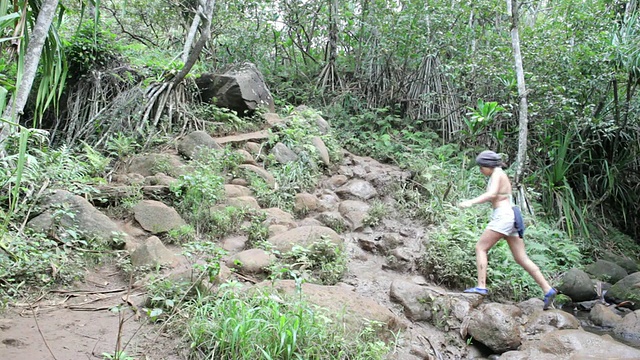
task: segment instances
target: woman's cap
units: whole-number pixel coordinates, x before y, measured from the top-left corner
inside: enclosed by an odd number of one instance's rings
[[[479,154],[476,158],[476,163],[480,166],[492,168],[499,167],[503,164],[501,157],[496,153],[490,150],[485,150]]]

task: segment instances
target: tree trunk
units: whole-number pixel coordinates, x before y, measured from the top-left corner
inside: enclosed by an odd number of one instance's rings
[[[211,36],[211,22],[215,0],[201,0],[199,8],[195,16],[200,18],[202,28],[200,36],[193,49],[190,51],[183,67],[173,80],[173,84],[176,85],[180,83],[190,71],[197,61],[204,46]]]
[[[518,7],[517,0],[507,0],[507,6],[509,14],[511,18],[511,36],[515,67],[517,79],[517,84],[519,99],[519,126],[518,149],[516,164],[515,184],[517,189],[520,190],[521,186],[520,182],[522,177],[526,161],[528,128],[528,113],[527,96],[522,59],[520,48],[520,43],[518,27],[519,18],[518,15]],[[524,196],[523,192],[518,190],[519,196],[519,204],[524,207]]]
[[[183,63],[186,63],[188,59],[190,51],[192,47],[198,27],[200,23],[200,19],[199,12],[203,11],[199,5],[187,35],[183,50],[182,59]]]
[[[16,82],[18,86],[14,96],[3,113],[2,118],[13,122],[18,123],[22,114],[34,81],[44,45],[46,39],[58,5],[59,0],[43,0],[35,25],[30,35],[22,70]],[[4,152],[5,139],[11,134],[11,125],[7,123],[0,123],[0,152]]]

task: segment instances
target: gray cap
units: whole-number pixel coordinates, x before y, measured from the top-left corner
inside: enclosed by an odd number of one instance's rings
[[[492,168],[501,167],[503,162],[502,161],[501,156],[494,152],[489,150],[485,150],[479,154],[476,158],[476,163],[480,166]]]

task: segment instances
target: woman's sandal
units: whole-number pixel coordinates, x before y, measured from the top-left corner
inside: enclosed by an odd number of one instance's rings
[[[488,294],[488,290],[486,288],[474,287],[473,288],[469,288],[465,290],[464,289],[464,293],[473,293],[482,295],[486,295]]]
[[[555,288],[551,288],[545,295],[543,300],[544,302],[543,310],[546,310],[550,308],[553,304],[553,302],[558,292]]]

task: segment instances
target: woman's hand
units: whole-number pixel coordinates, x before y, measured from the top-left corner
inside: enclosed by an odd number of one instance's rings
[[[468,208],[472,206],[474,204],[470,201],[472,200],[467,200],[465,201],[459,202],[458,207],[465,209],[463,208]]]

